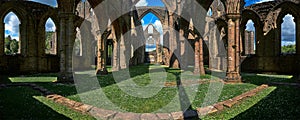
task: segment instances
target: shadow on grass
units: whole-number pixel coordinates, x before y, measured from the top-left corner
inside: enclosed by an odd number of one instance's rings
[[[299,119],[300,117],[299,112],[300,114],[300,109],[299,111],[300,105],[299,103],[300,99],[300,89],[296,87],[290,86],[276,86],[277,88],[266,97],[256,104],[247,110],[235,117],[234,119],[269,119]],[[244,74],[243,77],[245,82],[258,85],[265,84],[270,84],[273,82],[284,82],[288,83],[291,82],[295,82],[292,78],[287,76],[273,75],[262,75],[248,74]]]
[[[300,117],[300,109],[299,111],[300,105],[299,103],[300,99],[300,89],[295,87],[285,86],[278,86],[277,88],[266,97],[256,104],[249,109],[240,114],[233,119],[237,119],[239,120],[250,119],[266,119],[270,120],[275,119],[299,119]]]
[[[33,96],[41,96],[41,93],[35,91],[28,87],[12,87],[14,88],[9,88],[1,89],[0,92],[0,114],[1,114],[0,118],[1,120],[10,119],[34,119],[38,120],[43,119],[62,119],[66,120],[70,118],[64,116],[64,115],[58,113],[42,103],[36,100]]]
[[[4,84],[11,83],[11,81],[7,75],[0,75],[0,84]]]

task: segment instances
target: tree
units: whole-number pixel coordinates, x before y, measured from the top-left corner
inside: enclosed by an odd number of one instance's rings
[[[48,54],[50,53],[51,49],[52,48],[51,43],[53,40],[53,36],[55,32],[49,31],[47,32],[46,33],[45,49],[45,53]]]
[[[285,47],[284,45],[281,49],[282,53],[296,53],[296,45],[286,45]]]
[[[13,39],[10,44],[10,48],[11,54],[15,54],[18,53],[19,47],[19,42],[15,39]]]
[[[5,54],[10,55],[18,53],[19,49],[19,42],[15,39],[12,40],[11,36],[10,35],[6,37],[5,40],[5,45],[4,43],[5,49],[4,47],[5,51],[4,49]]]

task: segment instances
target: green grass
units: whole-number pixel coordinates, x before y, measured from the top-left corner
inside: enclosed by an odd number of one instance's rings
[[[103,76],[98,76],[100,87],[88,80],[94,76],[88,74],[84,74],[79,77],[84,79],[78,84],[84,84],[83,92],[76,94],[75,86],[68,86],[53,84],[39,84],[56,93],[64,95],[73,100],[87,102],[90,104],[102,108],[113,110],[135,112],[139,113],[150,112],[171,112],[180,111],[183,103],[178,100],[183,98],[191,104],[193,109],[195,109],[204,105],[210,105],[220,101],[226,100],[232,98],[256,87],[256,85],[250,84],[234,84],[236,85],[227,84],[223,85],[223,83],[215,81],[212,85],[214,86],[211,94],[221,93],[213,98],[212,95],[207,95],[207,93],[210,83],[201,84],[197,86],[193,86],[185,87],[185,94],[179,95],[178,87],[170,87],[164,88],[160,87],[164,84],[164,80],[170,82],[177,82],[182,76],[181,80],[201,80],[206,81],[218,79],[218,78],[210,75],[200,76],[193,75],[193,73],[189,71],[182,71],[178,69],[169,69],[164,66],[144,65],[131,67],[129,70],[133,82],[129,81],[129,79],[123,78],[124,70],[120,71]],[[117,82],[113,79],[117,76],[113,75],[122,75],[122,80]],[[147,88],[144,88],[152,83],[155,85]],[[204,101],[206,96],[208,100]],[[112,72],[110,68],[108,72]],[[153,93],[153,95],[145,95]],[[167,70],[167,73],[163,72]],[[141,97],[139,97],[139,92]]]
[[[56,78],[57,74],[38,74],[29,76],[3,77],[11,82],[34,82],[39,85],[44,87],[53,92],[74,100],[79,101],[102,108],[107,109],[121,111],[141,113],[148,112],[170,112],[179,111],[186,103],[178,101],[180,99],[191,104],[190,109],[195,109],[202,106],[209,105],[232,98],[245,92],[255,88],[257,85],[266,84],[273,82],[294,82],[291,78],[291,76],[279,75],[249,74],[242,74],[245,81],[243,84],[224,84],[217,81],[219,74],[215,76],[210,75],[200,76],[193,75],[192,71],[183,71],[179,69],[170,69],[164,66],[144,65],[140,65],[129,68],[131,80],[121,77],[121,81],[114,81],[115,75],[119,75],[123,76],[125,69],[111,74],[111,68],[108,69],[109,75],[97,76],[87,73],[94,71],[87,71],[82,74],[83,81],[76,82],[84,87],[79,94],[75,85],[67,84],[53,83],[52,81]],[[206,116],[202,119],[246,119],[250,118],[256,119],[267,118],[271,119],[282,118],[296,118],[300,106],[296,104],[300,99],[297,95],[299,94],[299,90],[296,88],[278,86],[275,90],[275,87],[271,87],[261,92],[252,98],[246,100],[240,104],[235,106],[231,109],[227,109],[222,112]],[[16,105],[10,100],[15,99],[21,99],[18,103],[25,103],[32,100],[32,104],[38,103],[41,108],[37,108],[37,110],[43,109],[44,110],[53,112],[53,119],[62,116],[67,118],[78,119],[85,118],[94,119],[91,117],[79,114],[62,106],[52,102],[43,97],[36,91],[29,90],[25,87],[15,88],[1,89],[0,96],[6,99],[0,99],[1,105],[6,107],[0,113],[6,113],[3,118],[11,119],[6,117],[12,114],[18,110],[11,112],[6,112],[11,108],[15,108],[26,109],[21,105]],[[200,80],[207,81],[215,81],[211,84],[207,83],[198,85],[193,85],[186,87],[179,95],[178,87],[162,87],[164,82],[177,82],[180,80]],[[41,116],[35,113],[20,113],[19,118],[29,118],[21,114],[27,114],[32,117],[40,118]],[[146,90],[139,91],[139,89],[153,84],[158,86],[147,87]],[[211,85],[210,93],[206,93]],[[20,95],[20,91],[28,96]],[[92,82],[95,77],[97,84]],[[140,95],[145,97],[136,97]],[[30,98],[31,100],[25,100]],[[8,97],[8,95],[13,95]],[[22,99],[23,97],[27,99]]]
[[[57,80],[57,76],[59,76],[55,73],[49,73],[47,74],[38,74],[26,75],[12,76],[0,75],[0,79],[1,79],[0,83],[7,83],[24,82],[53,82]]]
[[[38,92],[28,87],[12,87],[10,88],[1,89],[0,92],[0,119],[31,119],[35,120],[48,119],[58,120],[59,119],[75,119],[86,118],[88,119],[92,117],[90,117],[86,115],[82,115],[82,114],[69,109],[65,107],[54,103],[41,96],[41,93]]]
[[[269,95],[267,94],[269,94],[277,88],[275,87],[270,87],[260,92],[256,95],[253,97],[247,99],[240,103],[241,104],[236,105],[229,109],[230,108],[225,108],[225,110],[220,112],[211,114],[206,116],[201,117],[201,119],[206,120],[213,120],[220,119],[224,120],[231,119],[235,117],[244,112],[245,112],[257,103],[263,99]],[[240,120],[248,119],[252,119],[248,117],[255,117],[255,115],[253,116],[248,116]],[[237,117],[236,119],[238,119]]]
[[[244,82],[258,85],[265,84],[270,84],[272,82],[285,82],[289,83],[291,82],[295,82],[292,78],[292,76],[290,75],[275,75],[259,74],[248,74],[244,73],[243,75],[242,73]]]

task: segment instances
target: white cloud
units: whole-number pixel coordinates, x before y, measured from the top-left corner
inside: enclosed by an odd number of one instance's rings
[[[246,30],[249,31],[255,31],[254,22],[251,20],[249,20],[246,25]]]
[[[145,0],[141,0],[135,5],[136,7],[143,6],[147,6],[148,4],[149,3]]]
[[[8,13],[4,20],[5,26],[5,34],[6,32],[5,36],[11,35],[10,36],[13,38],[18,38],[19,36],[19,26],[20,22],[17,16],[12,12]]]
[[[46,22],[45,28],[46,26],[46,31],[55,31],[56,29],[56,27],[52,19],[48,19]]]
[[[285,41],[295,41],[295,26],[294,17],[291,15],[290,14],[286,15],[283,19],[284,21],[281,26],[282,27],[281,30],[282,28],[281,32],[282,31],[281,35],[282,33],[282,40]]]
[[[266,2],[273,1],[275,0],[262,0],[255,3],[261,3]]]
[[[161,20],[156,20],[153,25],[154,25],[154,26],[158,32],[162,33],[163,32],[162,25],[160,21]]]
[[[38,2],[39,3],[49,5],[53,7],[57,7],[58,5],[57,4],[57,0],[26,0],[29,1]]]

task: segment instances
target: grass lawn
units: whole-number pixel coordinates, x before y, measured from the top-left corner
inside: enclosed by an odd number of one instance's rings
[[[19,119],[31,119],[35,120],[48,119],[58,120],[63,119],[93,119],[92,117],[76,112],[66,107],[57,104],[49,100],[44,97],[38,92],[28,87],[10,87],[12,88],[8,88],[2,89],[0,91],[0,119],[2,120],[6,119],[10,120]]]
[[[192,105],[188,109],[194,109],[201,106],[210,105],[219,101],[223,101],[234,97],[252,89],[259,85],[274,82],[293,82],[289,76],[253,74],[242,74],[245,81],[243,84],[225,84],[217,81],[219,78],[211,75],[199,76],[195,76],[190,72],[182,71],[178,69],[170,69],[160,66],[155,66],[141,65],[129,68],[131,81],[125,78],[117,82],[113,79],[118,75],[123,75],[124,71],[115,72],[113,75],[109,67],[110,74],[103,76],[94,76],[99,85],[90,82],[93,76],[86,74],[83,75],[84,81],[80,81],[85,87],[78,93],[74,84],[68,84],[52,83],[56,78],[55,74],[44,75],[42,74],[35,76],[7,77],[9,82],[38,82],[37,84],[44,87],[53,92],[77,101],[82,101],[89,104],[106,109],[141,113],[146,112],[170,112],[179,111],[186,103],[180,101],[180,99]],[[278,86],[276,87],[271,87],[261,92],[256,96],[246,100],[240,104],[235,106],[231,109],[227,109],[220,113],[217,113],[203,117],[202,119],[244,119],[251,118],[256,119],[267,118],[271,119],[282,118],[300,118],[296,114],[300,106],[296,104],[300,99],[299,92],[299,88]],[[7,103],[12,99],[18,99],[16,97],[27,97],[25,96],[15,96],[15,94],[23,94],[25,90],[29,100],[34,104],[38,103],[38,106],[43,106],[47,108],[38,108],[35,110],[44,109],[47,111],[51,110],[55,113],[67,117],[65,118],[79,119],[82,117],[92,119],[92,117],[87,116],[71,111],[66,108],[49,101],[34,91],[24,87],[19,88],[8,88],[0,90],[0,98],[6,98],[0,100],[0,106],[6,106],[3,104],[11,104],[7,109],[3,109],[0,113],[4,113],[11,108],[25,108],[27,107],[18,106],[13,103]],[[192,81],[199,80],[200,77],[202,81],[214,81],[211,83],[206,83],[198,85],[192,85],[184,87],[184,91],[178,87],[174,86],[172,87],[152,86],[141,92],[137,92],[139,88],[143,88],[153,84],[163,85],[164,82],[175,82],[187,80]],[[26,89],[20,93],[18,89]],[[14,96],[5,95],[7,92]],[[19,103],[27,103],[24,101],[19,101]],[[28,113],[19,113],[23,117],[21,114],[25,115]],[[34,116],[40,117],[39,115],[31,114]],[[273,112],[278,114],[272,116]],[[140,95],[145,97],[135,97]],[[178,93],[179,88],[182,91]],[[132,83],[136,83],[135,87]]]

